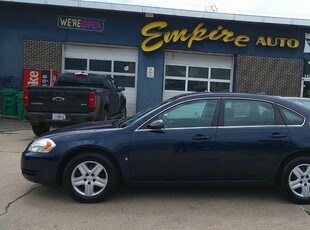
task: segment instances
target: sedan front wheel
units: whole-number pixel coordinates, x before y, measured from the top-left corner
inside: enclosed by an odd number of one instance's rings
[[[101,201],[113,192],[116,188],[118,184],[118,179],[117,172],[112,162],[107,158],[99,154],[95,153],[91,153],[87,154],[86,153],[77,156],[70,161],[65,169],[64,174],[63,182],[65,187],[69,192],[72,197],[78,201],[88,203],[98,202]]]

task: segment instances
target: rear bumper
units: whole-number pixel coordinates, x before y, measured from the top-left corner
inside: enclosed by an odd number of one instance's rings
[[[77,124],[95,120],[96,116],[96,112],[82,113],[60,113],[65,115],[65,119],[63,120],[57,120],[53,119],[52,113],[46,112],[48,113],[36,112],[29,112],[25,109],[24,115],[26,120],[30,121],[31,124],[36,125],[42,123],[46,124],[50,126],[59,127],[73,124]]]

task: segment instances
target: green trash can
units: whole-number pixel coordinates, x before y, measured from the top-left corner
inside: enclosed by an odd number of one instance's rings
[[[6,89],[1,90],[3,106],[3,114],[7,116],[16,116],[17,114],[17,106],[16,93],[19,91],[16,89],[8,88],[4,88]]]
[[[17,103],[17,112],[18,120],[22,120],[20,121],[24,120],[24,112],[23,97],[23,93],[24,93],[22,90],[20,93],[19,91],[16,95]]]

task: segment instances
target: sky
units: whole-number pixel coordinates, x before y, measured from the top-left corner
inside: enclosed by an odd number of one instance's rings
[[[287,18],[295,18],[310,19],[310,0],[260,0],[255,1],[247,0],[167,0],[163,1],[157,0],[85,0],[88,1],[96,1],[114,3],[120,3],[137,5],[150,6],[169,8],[183,9],[203,11],[211,11],[213,6],[213,9],[217,9],[217,13],[222,13],[243,14],[250,15],[269,16]]]

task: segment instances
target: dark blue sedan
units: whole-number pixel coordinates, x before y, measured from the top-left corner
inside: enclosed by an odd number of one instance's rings
[[[310,111],[302,106],[281,98],[261,95],[226,93],[201,93],[178,96],[166,101],[155,107],[139,113],[133,117],[123,120],[93,122],[52,131],[36,139],[30,144],[22,155],[21,164],[22,172],[25,178],[33,182],[44,184],[63,184],[74,199],[83,202],[97,202],[112,194],[121,182],[128,185],[147,184],[181,184],[235,184],[280,185],[284,193],[293,201],[299,203],[310,203]]]

